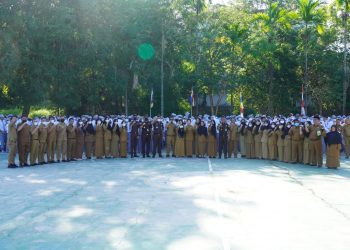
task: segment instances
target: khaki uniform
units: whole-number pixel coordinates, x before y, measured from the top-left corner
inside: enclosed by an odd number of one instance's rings
[[[243,127],[240,127],[239,129],[239,133],[240,149],[241,157],[246,157],[246,150],[245,137],[243,133]]]
[[[272,160],[276,160],[277,158],[277,137],[276,130],[270,130],[268,133],[268,151],[269,159]]]
[[[17,148],[17,131],[15,123],[11,123],[11,121],[8,126],[7,147],[8,146],[9,151],[8,156],[8,165],[14,165],[15,163],[16,154]]]
[[[27,164],[28,159],[28,155],[30,151],[30,126],[27,124],[26,123],[23,127],[18,133],[17,140],[18,138],[18,150],[19,156],[20,166]],[[22,123],[17,127],[21,127]]]
[[[168,123],[166,127],[166,156],[170,156],[171,151],[172,153],[173,157],[174,156],[175,144],[176,131],[176,127],[174,123]]]
[[[184,137],[179,134],[179,128],[177,128],[177,134],[175,144],[175,153],[176,157],[184,157],[185,155],[185,141]]]
[[[343,127],[343,134],[345,145],[345,151],[346,157],[349,157],[350,155],[350,124],[348,124]]]
[[[37,163],[39,151],[39,127],[37,126],[32,125],[31,129],[30,127],[31,141],[30,158],[30,165],[33,165]]]
[[[300,126],[294,126],[289,130],[288,134],[290,135],[292,143],[292,157],[291,162],[294,163],[302,163],[303,157],[303,143],[304,135],[302,131]]]
[[[308,136],[304,136],[303,153],[303,163],[306,164],[310,164],[310,140]]]
[[[238,156],[238,143],[239,139],[238,126],[234,123],[230,125],[230,133],[228,147],[228,157],[230,158],[232,157],[232,153],[234,154],[234,158],[237,158]]]
[[[245,136],[245,140],[246,156],[249,159],[255,158],[255,153],[254,140],[253,133],[252,129],[245,127],[244,131],[243,132]]]
[[[283,140],[284,132],[282,130],[278,129],[276,132],[277,136],[277,146],[278,160],[282,162],[283,160],[284,162],[284,138]]]
[[[256,128],[256,125],[253,130],[254,140],[255,152],[255,156],[257,159],[261,159],[262,157],[262,145],[261,140],[262,136],[262,132],[261,130]]]
[[[74,124],[69,124],[67,127],[67,158],[69,161],[74,159],[74,158],[76,154],[76,127],[72,125]]]
[[[309,127],[310,135],[309,133],[310,145],[309,143],[310,149],[310,164],[314,165],[321,166],[323,165],[323,161],[322,142],[322,138],[326,136],[326,133],[322,126],[318,125],[313,125]]]
[[[340,154],[341,144],[333,144],[331,145],[327,145],[327,151],[326,166],[329,168],[336,168],[340,167]]]
[[[56,125],[52,123],[49,123],[47,131],[47,158],[48,162],[53,162],[55,157],[55,152],[56,142],[57,138]]]
[[[194,127],[191,125],[187,125],[185,128],[185,146],[186,156],[191,157],[192,157],[193,153],[193,143],[195,131],[194,132]]]
[[[85,154],[87,158],[87,159],[91,159],[91,158],[93,155],[94,149],[95,135],[92,130],[89,132],[85,130],[87,129],[89,125],[87,125],[89,124],[85,125],[84,130],[86,131],[85,133],[85,139],[84,137],[85,145]],[[92,126],[91,123],[90,126]]]
[[[96,130],[95,139],[95,156],[97,159],[101,159],[104,155],[104,135],[103,126],[101,125],[96,125],[95,132]]]
[[[268,129],[264,129],[262,132],[261,142],[262,146],[262,158],[264,159],[268,159],[269,155],[268,146],[268,137],[269,131]]]
[[[111,130],[109,130],[107,125],[105,124],[103,125],[104,137],[104,149],[105,157],[110,157],[111,155],[111,145],[112,135]]]
[[[57,161],[66,161],[67,159],[67,132],[66,128],[67,128],[66,124],[64,122],[60,122],[60,123],[56,125],[57,138],[56,151],[56,157]]]
[[[119,157],[119,134],[118,136],[117,131],[118,127],[115,125],[112,130],[111,139],[111,154],[113,158],[115,158]]]
[[[127,139],[128,134],[127,129],[126,127],[122,127],[120,130],[120,155],[122,158],[126,158],[127,156],[127,143],[128,137]]]
[[[45,153],[47,146],[47,139],[48,129],[45,124],[40,124],[39,129],[39,163],[45,163]]]
[[[292,149],[291,151],[292,146],[291,146],[292,144],[290,135],[286,134],[288,135],[285,135],[284,144],[284,162],[289,163],[290,163],[292,158],[291,159],[292,155]]]

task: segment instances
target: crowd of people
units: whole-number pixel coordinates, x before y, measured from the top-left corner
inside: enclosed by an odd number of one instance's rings
[[[344,116],[321,117],[317,115],[310,117],[298,115],[280,116],[251,115],[245,118],[238,116],[218,117],[206,115],[193,117],[188,114],[183,116],[173,114],[169,117],[165,118],[158,116],[153,117],[133,115],[127,117],[123,115],[101,116],[96,116],[66,117],[36,117],[31,119],[26,115],[17,116],[11,115],[6,116],[0,115],[0,151],[8,151],[8,168],[23,167],[88,159],[116,158],[139,157],[163,157],[163,150],[166,157],[184,157],[235,158],[260,159],[292,163],[298,163],[321,167],[323,166],[323,155],[326,154],[326,167],[337,169],[340,165],[340,155],[342,150],[349,159],[350,149],[350,119]],[[19,166],[15,162],[17,152],[19,156]]]

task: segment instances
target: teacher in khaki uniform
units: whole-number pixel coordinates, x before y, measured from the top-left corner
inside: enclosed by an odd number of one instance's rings
[[[20,163],[20,167],[27,166],[29,166],[27,160],[28,162],[28,156],[30,149],[30,127],[28,124],[26,115],[22,115],[21,121],[22,120],[17,129],[18,149],[19,159]]]
[[[37,165],[38,156],[39,150],[39,129],[38,122],[36,119],[33,123],[33,124],[30,129],[31,139],[30,159],[30,165],[33,166]]]
[[[41,119],[41,123],[39,126],[39,157],[38,155],[39,160],[39,164],[42,165],[46,163],[45,160],[45,152],[47,144],[47,135],[48,131],[47,126],[47,122],[45,117],[42,117]]]
[[[8,130],[7,145],[9,150],[8,157],[8,168],[16,168],[18,167],[15,163],[16,152],[17,148],[17,131],[16,127],[17,117],[13,116],[10,118],[10,122],[8,126]]]
[[[313,122],[314,122],[312,126],[308,127],[309,132],[309,136],[310,142],[309,140],[310,156],[310,164],[314,166],[322,167],[323,163],[322,141],[321,138],[326,137],[326,133],[324,129],[320,124],[320,117],[318,116],[314,116]]]
[[[65,118],[61,116],[60,121],[56,126],[57,139],[56,156],[57,162],[63,161],[61,162],[67,162],[67,127],[65,123]]]
[[[170,121],[166,126],[166,157],[169,157],[170,155],[171,152],[173,158],[175,156],[174,152],[175,148],[175,143],[176,129],[176,125],[175,125],[173,117],[172,118],[171,116]]]
[[[50,117],[50,121],[48,125],[47,132],[47,159],[49,163],[54,163],[55,155],[55,151],[57,136],[55,121],[54,121],[53,117]]]
[[[343,133],[345,145],[345,151],[346,157],[344,158],[349,159],[350,151],[350,119],[348,118],[345,119],[345,124],[342,131]]]

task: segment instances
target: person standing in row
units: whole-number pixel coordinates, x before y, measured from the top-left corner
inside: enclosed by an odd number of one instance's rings
[[[127,129],[125,120],[123,120],[121,125],[120,134],[120,157],[123,158],[127,158],[127,150],[128,144],[127,146],[128,140],[128,131]]]
[[[87,159],[92,159],[93,154],[94,150],[95,134],[96,132],[91,120],[89,119],[87,123],[84,127],[85,137],[85,154]]]
[[[337,130],[336,125],[332,125],[331,127],[331,131],[326,134],[326,138],[327,152],[326,166],[331,169],[336,169],[341,166],[340,165],[340,156],[341,144],[342,140],[341,135]]]
[[[137,152],[137,148],[139,136],[139,124],[137,120],[136,116],[134,116],[132,121],[130,125],[131,131],[130,137],[131,149],[131,158],[138,157]]]
[[[273,121],[273,123],[271,123],[271,126],[268,133],[268,159],[271,160],[276,160],[277,156],[277,144],[276,125]]]
[[[267,160],[269,155],[268,146],[268,140],[269,126],[267,121],[264,121],[263,125],[261,126],[259,130],[262,134],[261,140],[262,150],[262,159],[263,159]]]
[[[301,126],[300,125],[299,120],[295,119],[297,120],[294,120],[294,126],[290,129],[288,133],[291,137],[292,144],[292,157],[291,162],[295,164],[296,163],[302,163],[303,156],[302,158],[303,150],[303,144],[304,134]]]
[[[65,123],[65,118],[61,116],[60,121],[56,126],[57,140],[56,152],[56,156],[57,162],[63,161],[61,162],[67,162],[67,127]]]
[[[282,124],[281,121],[276,132],[277,138],[277,149],[278,161],[283,162],[284,160],[284,141],[285,137],[284,132],[285,127],[284,126],[284,121]]]
[[[69,119],[69,123],[67,127],[67,161],[71,161],[75,160],[76,146],[76,128],[74,125],[74,120],[75,119],[71,118]]]
[[[185,146],[186,156],[188,157],[192,157],[193,155],[193,142],[195,133],[195,129],[194,128],[191,124],[191,119],[188,119],[187,122],[187,124],[185,128]]]
[[[349,159],[350,153],[350,119],[348,118],[345,119],[345,124],[342,131],[343,131],[343,134],[345,146],[345,158],[348,159]]]
[[[223,152],[224,154],[224,158],[227,159],[227,149],[229,137],[229,127],[226,121],[226,119],[223,115],[223,117],[221,117],[221,121],[219,125],[218,124],[219,138],[219,158],[221,158]]]
[[[292,147],[291,136],[289,135],[289,131],[291,127],[291,123],[289,122],[287,122],[286,127],[284,129],[284,162],[289,163],[292,161],[291,147]]]
[[[310,143],[309,134],[310,136],[309,129],[307,129],[311,126],[311,122],[310,124],[307,120],[307,122],[305,122],[303,129],[304,136],[303,149],[303,163],[307,165],[308,164],[310,164]]]
[[[230,138],[228,145],[228,157],[231,158],[232,156],[233,153],[235,159],[236,158],[238,157],[238,140],[239,136],[238,131],[238,127],[236,124],[234,119],[232,117],[230,127],[230,134],[229,138]]]
[[[155,158],[156,153],[156,151],[161,159],[162,157],[162,152],[161,154],[162,144],[163,134],[164,126],[159,116],[153,124],[153,158]]]
[[[30,166],[28,164],[28,155],[30,151],[30,127],[28,124],[26,115],[22,115],[21,119],[21,123],[19,125],[17,130],[18,134],[18,150],[20,165],[20,167],[26,166]]]
[[[95,155],[96,159],[102,159],[104,155],[104,139],[103,128],[101,119],[98,119],[97,122],[95,130]]]
[[[142,149],[142,154],[143,158],[148,157],[150,157],[150,148],[151,142],[152,128],[152,124],[149,122],[148,117],[145,117],[145,119],[141,126],[141,131]]]
[[[211,158],[216,158],[217,156],[217,130],[215,120],[211,120],[210,124],[208,128],[208,157]]]
[[[84,125],[83,121],[79,119],[77,123],[76,134],[76,143],[75,158],[79,160],[81,160],[83,156],[84,140]]]
[[[38,156],[39,150],[39,128],[38,121],[36,120],[34,120],[32,125],[30,128],[31,141],[30,154],[30,166],[34,166],[37,165]]]
[[[322,167],[323,163],[322,142],[321,138],[322,138],[326,137],[326,133],[323,127],[320,123],[320,117],[318,116],[314,116],[313,125],[308,128],[309,135],[310,141],[310,164],[314,166]]]
[[[245,136],[245,140],[246,156],[248,159],[252,159],[255,158],[254,153],[254,148],[255,150],[254,144],[253,129],[253,125],[250,121],[248,124],[249,125],[245,127],[243,133]]]
[[[246,157],[246,146],[245,139],[244,130],[246,126],[246,122],[243,118],[241,121],[241,123],[239,129],[239,133],[240,149],[241,157],[244,158]]]
[[[45,117],[42,117],[41,119],[41,123],[39,127],[39,164],[42,165],[46,163],[45,158],[45,151],[47,147],[47,138],[48,130],[47,125],[48,123]]]
[[[9,150],[8,157],[8,168],[15,168],[19,167],[15,164],[16,153],[17,149],[17,131],[16,126],[17,118],[16,116],[12,116],[11,118],[10,116],[10,121],[8,126],[8,130],[7,145]]]
[[[56,145],[57,135],[55,122],[53,117],[48,118],[50,119],[47,130],[48,131],[47,138],[47,159],[49,163],[54,163],[55,161],[55,155]]]
[[[103,124],[104,142],[104,154],[107,159],[111,157],[111,151],[110,153],[111,148],[112,132],[111,134],[112,126],[112,122],[110,121],[105,120]]]
[[[120,133],[120,129],[118,124],[118,120],[116,119],[113,121],[113,125],[111,133],[112,133],[111,148],[111,154],[113,158],[117,158],[119,155],[119,149]]]
[[[255,151],[255,158],[257,159],[261,159],[262,157],[262,142],[261,144],[262,131],[260,129],[261,123],[260,125],[260,120],[257,120],[253,128],[254,141]]]
[[[171,117],[169,122],[166,127],[166,157],[169,157],[171,152],[173,157],[175,156],[174,149],[175,151],[175,146],[176,128],[176,124],[175,126],[173,117]]]
[[[185,138],[184,140],[185,134],[185,130],[184,125],[182,121],[179,121],[179,125],[178,125],[176,138],[175,143],[175,156],[178,157],[184,157],[185,155]]]
[[[197,153],[199,158],[204,158],[205,154],[206,156],[206,151],[208,132],[206,127],[204,121],[201,121],[197,129],[197,131],[196,133],[198,137],[198,151]]]

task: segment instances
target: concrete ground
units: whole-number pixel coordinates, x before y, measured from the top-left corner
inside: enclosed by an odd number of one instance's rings
[[[258,160],[236,159],[223,160],[213,159],[130,159],[81,161],[62,164],[52,164],[38,167],[11,169],[6,169],[6,154],[0,154],[0,249],[7,249],[124,249],[209,250],[216,249],[317,250],[350,249],[350,162],[343,159],[340,170],[317,169],[313,167]]]

